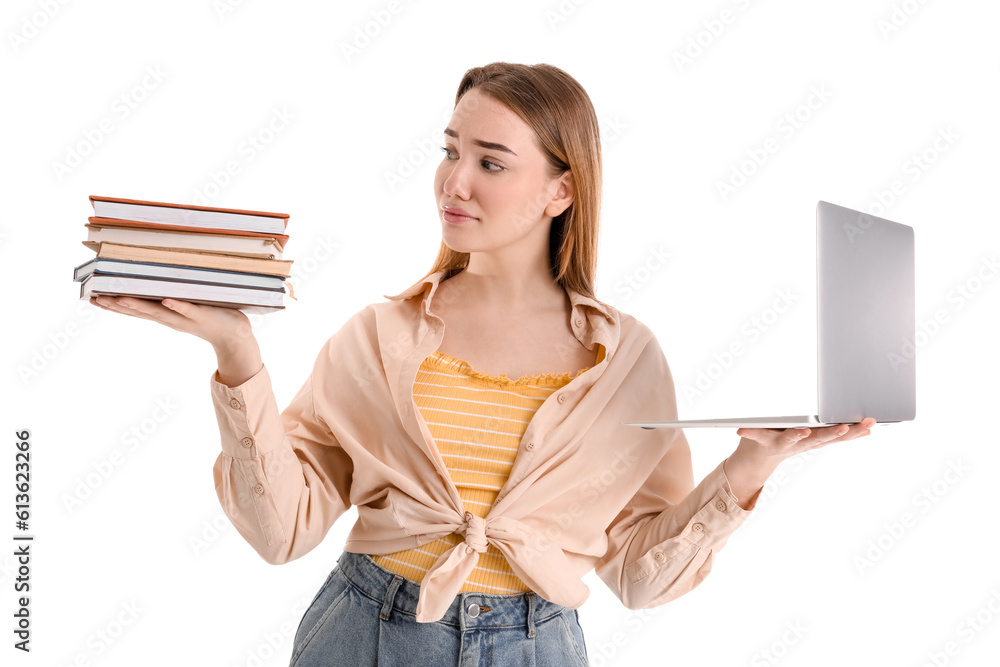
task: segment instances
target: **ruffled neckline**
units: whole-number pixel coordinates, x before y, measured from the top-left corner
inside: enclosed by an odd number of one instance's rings
[[[574,373],[570,372],[556,373],[545,373],[528,376],[528,374],[512,381],[506,374],[494,375],[477,371],[465,361],[435,350],[428,360],[447,369],[490,384],[508,387],[540,386],[545,387],[562,387],[592,367],[591,365]]]

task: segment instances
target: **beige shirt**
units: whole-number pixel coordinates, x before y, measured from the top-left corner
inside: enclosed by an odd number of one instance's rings
[[[689,447],[682,430],[624,426],[620,422],[676,419],[675,387],[666,360],[652,331],[632,316],[569,289],[571,327],[586,349],[606,348],[602,361],[550,395],[540,406],[526,428],[510,474],[485,519],[467,511],[411,394],[418,367],[442,342],[445,323],[432,312],[434,295],[444,270],[420,280],[405,291],[355,313],[323,344],[310,374],[287,408],[279,413],[266,365],[243,384],[229,388],[211,376],[211,391],[220,430],[222,451],[213,467],[216,488],[222,507],[238,531],[268,563],[279,564],[301,557],[321,542],[336,519],[354,504],[359,516],[346,541],[346,552],[385,554],[416,547],[458,531],[465,541],[441,555],[422,580],[416,620],[426,623],[440,619],[490,543],[505,555],[516,575],[544,599],[572,608],[579,608],[590,594],[581,577],[593,569],[628,609],[656,607],[693,589],[709,574],[715,554],[753,510],[739,507],[720,464],[695,487]]]

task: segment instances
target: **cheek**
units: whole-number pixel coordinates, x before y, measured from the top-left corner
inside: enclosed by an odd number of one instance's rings
[[[519,184],[510,191],[507,203],[508,216],[522,224],[531,224],[539,218],[543,207],[541,203],[544,199],[544,194],[533,184]]]

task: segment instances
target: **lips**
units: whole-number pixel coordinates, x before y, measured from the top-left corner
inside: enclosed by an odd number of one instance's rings
[[[463,209],[456,207],[443,207],[443,217],[450,222],[462,222],[478,219],[473,216]]]

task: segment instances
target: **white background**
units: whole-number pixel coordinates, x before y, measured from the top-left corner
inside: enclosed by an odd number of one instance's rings
[[[914,422],[876,427],[871,436],[786,462],[769,484],[758,508],[717,556],[712,574],[692,593],[647,613],[628,612],[592,572],[586,580],[593,594],[579,611],[593,665],[985,665],[1000,654],[1000,577],[995,492],[998,441],[986,417],[995,413],[997,365],[996,204],[1000,58],[997,3],[896,1],[644,3],[283,2],[51,2],[15,0],[2,10],[3,215],[0,219],[0,263],[8,306],[4,320],[3,451],[0,654],[5,665],[285,665],[301,612],[333,566],[357,513],[344,514],[319,548],[280,568],[262,561],[225,520],[213,487],[212,466],[221,449],[208,385],[216,360],[207,343],[150,322],[107,312],[81,301],[70,270],[94,256],[83,244],[90,194],[189,203],[208,193],[208,204],[290,213],[286,258],[296,260],[296,302],[254,324],[282,409],[302,384],[322,343],[359,308],[407,288],[430,268],[441,239],[431,186],[440,136],[465,69],[497,60],[556,64],[586,87],[603,125],[605,185],[597,295],[653,327],[674,372],[682,417],[781,414],[815,410],[815,207],[817,199],[875,212],[916,230],[917,323],[944,318],[918,340],[918,410]],[[32,653],[13,650],[13,432],[31,429],[33,559],[31,565]],[[737,446],[735,430],[688,430],[698,480]],[[779,147],[725,199],[718,190],[770,137]],[[715,378],[700,396],[684,396],[701,370]],[[724,368],[714,359],[738,340],[746,351]],[[792,308],[772,318],[779,289],[796,295]],[[754,316],[771,322],[754,342],[743,332]],[[123,460],[106,478],[94,474],[117,449]],[[292,119],[268,137],[275,110]],[[245,150],[251,134],[268,140],[255,154]],[[218,175],[230,160],[240,168],[227,182]],[[390,188],[389,173],[407,174]]]

